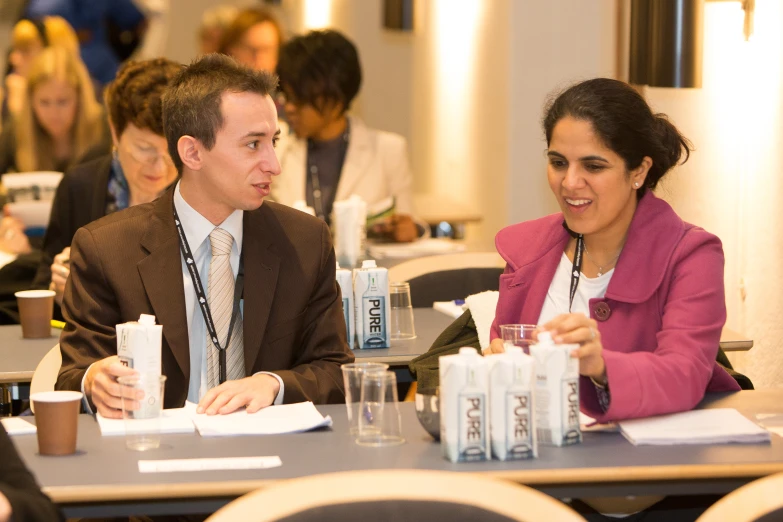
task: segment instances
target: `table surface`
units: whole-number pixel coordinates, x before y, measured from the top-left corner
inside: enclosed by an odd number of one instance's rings
[[[59,342],[60,330],[52,328],[52,336],[44,339],[22,339],[21,325],[6,325],[0,327],[0,383],[11,383],[30,382],[36,367],[50,349]]]
[[[554,495],[563,497],[633,495],[660,495],[728,492],[753,479],[783,471],[783,438],[773,434],[770,444],[743,444],[634,447],[618,433],[585,433],[583,444],[564,448],[540,446],[540,457],[534,460],[509,462],[450,463],[441,456],[440,445],[434,442],[418,423],[412,403],[401,403],[405,445],[386,448],[369,448],[356,445],[348,433],[347,418],[344,405],[319,406],[322,413],[332,415],[333,428],[306,433],[264,437],[202,438],[196,434],[162,435],[162,448],[142,453],[126,450],[123,437],[101,437],[96,421],[89,415],[80,415],[77,455],[65,457],[38,456],[36,435],[14,436],[14,443],[46,493],[56,502],[68,506],[123,502],[127,504],[185,500],[196,511],[198,501],[221,498],[223,502],[278,480],[322,473],[364,469],[426,469],[481,473],[532,486]],[[277,469],[139,474],[137,460],[156,459],[262,456],[280,456],[283,465]],[[759,413],[783,413],[783,390],[761,390],[707,396],[700,407],[732,407],[752,419]]]
[[[401,341],[393,341],[390,349],[373,349],[353,350],[357,360],[386,363],[393,367],[406,366],[415,357],[427,352],[439,335],[455,320],[451,317],[431,308],[414,308],[414,325],[417,335],[416,339]]]

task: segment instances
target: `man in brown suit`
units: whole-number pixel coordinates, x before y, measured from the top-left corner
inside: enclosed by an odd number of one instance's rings
[[[280,168],[273,148],[279,134],[276,109],[271,97],[277,79],[269,73],[250,71],[224,56],[207,55],[188,66],[174,79],[163,101],[164,128],[171,157],[181,174],[181,180],[156,201],[107,216],[77,231],[71,246],[71,272],[64,296],[63,311],[67,324],[60,341],[63,361],[56,388],[84,391],[89,408],[109,417],[121,417],[120,390],[115,378],[134,372],[117,360],[115,324],[137,320],[140,314],[153,314],[163,326],[162,371],[166,376],[165,407],[179,407],[188,399],[199,402],[199,409],[210,414],[228,413],[244,406],[251,412],[272,404],[311,401],[321,403],[342,401],[344,394],[340,365],[354,360],[347,343],[339,290],[335,282],[335,257],[328,228],[323,222],[295,210],[263,200]],[[213,269],[221,255],[230,260],[229,281],[244,267],[244,289],[239,307],[233,307],[229,294],[223,307],[213,301]],[[221,348],[227,345],[228,381],[217,383],[217,349],[207,337],[208,326],[195,289],[201,287],[210,307]],[[226,305],[232,326],[231,342],[226,344],[228,327],[221,331],[219,315]],[[225,236],[231,252],[215,250]],[[188,263],[197,268],[195,275],[188,268]]]

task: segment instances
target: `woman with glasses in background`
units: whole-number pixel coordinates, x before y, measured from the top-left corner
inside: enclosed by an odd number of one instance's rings
[[[66,280],[69,274],[70,244],[77,229],[108,214],[128,207],[153,201],[177,178],[177,172],[168,152],[162,124],[161,95],[171,80],[182,67],[164,57],[151,60],[126,63],[119,71],[116,79],[108,86],[105,95],[114,150],[113,154],[104,156],[82,164],[65,174],[57,190],[49,223],[44,240],[42,259],[35,280],[35,287],[54,289],[57,302],[61,303]]]

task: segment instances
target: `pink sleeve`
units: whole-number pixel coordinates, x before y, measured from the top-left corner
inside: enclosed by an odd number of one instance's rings
[[[724,258],[720,241],[710,234],[706,240],[703,232],[691,232],[685,236],[672,257],[673,269],[666,274],[663,284],[668,284],[668,292],[662,288],[656,295],[665,298],[661,327],[656,336],[657,345],[654,351],[632,351],[627,353],[603,350],[611,400],[606,413],[600,410],[594,388],[588,379],[581,379],[582,405],[588,415],[595,417],[599,422],[635,418],[689,410],[695,407],[703,398],[714,369],[721,333],[726,317],[724,289]]]
[[[500,337],[499,325],[501,324],[499,318],[502,316],[501,311],[501,306],[508,290],[507,284],[505,283],[514,272],[507,263],[504,272],[500,277],[499,286],[499,298],[496,307],[496,312],[490,330],[490,341]],[[506,324],[504,321],[502,324]]]

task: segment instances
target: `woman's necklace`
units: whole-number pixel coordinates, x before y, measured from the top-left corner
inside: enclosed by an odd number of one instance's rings
[[[612,266],[616,262],[620,255],[622,251],[624,245],[622,245],[615,256],[608,262],[603,265],[599,265],[595,260],[590,254],[585,244],[584,249],[585,253],[591,261],[598,269],[597,277],[601,277],[604,273],[604,269]]]

